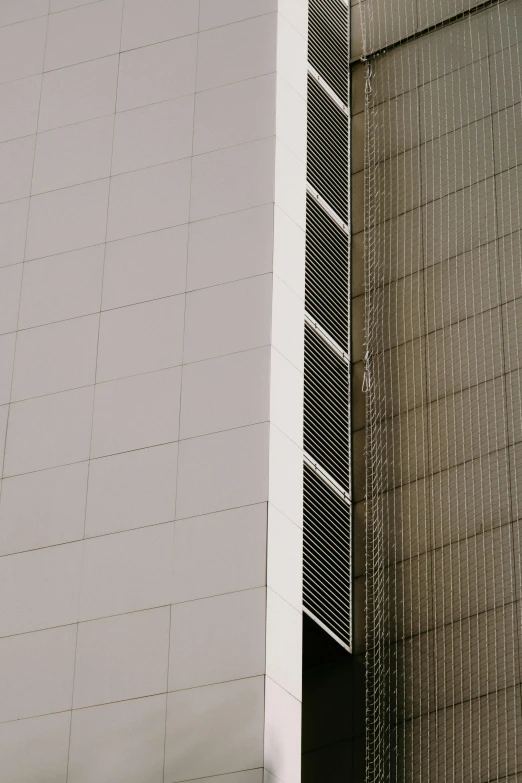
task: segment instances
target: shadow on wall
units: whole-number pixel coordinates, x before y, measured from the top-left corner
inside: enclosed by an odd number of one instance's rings
[[[303,624],[303,705],[302,752],[302,783],[365,783],[365,683],[364,658],[347,653],[314,622],[304,615]]]

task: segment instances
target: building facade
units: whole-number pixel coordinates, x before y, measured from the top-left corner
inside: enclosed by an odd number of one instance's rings
[[[301,745],[301,638],[304,304],[307,6],[300,2],[205,0],[8,0],[0,4],[1,409],[3,467],[0,515],[0,779],[5,783],[96,781],[156,783],[203,779],[247,783],[299,781]]]
[[[519,497],[522,432],[521,77],[522,2],[516,0],[86,0],[0,0],[0,647],[0,783],[418,783],[514,783],[522,778],[521,515]]]

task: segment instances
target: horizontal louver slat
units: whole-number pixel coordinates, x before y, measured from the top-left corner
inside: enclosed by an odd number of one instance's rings
[[[343,350],[348,351],[349,276],[349,251],[348,236],[326,213],[312,196],[308,195],[307,200],[306,229],[306,263],[305,306],[307,313],[313,317],[338,344]]]
[[[345,105],[348,101],[348,69],[349,65],[348,38],[348,7],[340,0],[310,0],[309,7],[308,59],[310,63],[320,74]]]
[[[348,492],[350,487],[349,411],[349,365],[336,355],[308,324],[305,329],[305,344],[304,445],[306,452],[315,460]]]
[[[310,467],[304,467],[304,575],[303,598],[304,606],[345,644],[349,647],[351,639],[351,587],[350,506],[322,481]]]
[[[312,77],[308,77],[308,137],[307,178],[309,182],[326,202],[344,222],[348,222],[348,134],[349,128],[348,117],[334,102]]]

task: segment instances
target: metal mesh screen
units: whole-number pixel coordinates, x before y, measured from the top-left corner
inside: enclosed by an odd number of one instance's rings
[[[521,527],[520,480],[522,461],[522,264],[521,260],[522,106],[520,43],[522,36],[522,4],[517,0],[481,4],[451,0],[387,3],[369,0],[361,5],[366,62],[365,147],[365,320],[367,595],[367,782],[420,781],[479,783],[522,780],[521,633]],[[395,47],[394,31],[414,37]],[[420,34],[427,25],[436,26],[424,36]]]

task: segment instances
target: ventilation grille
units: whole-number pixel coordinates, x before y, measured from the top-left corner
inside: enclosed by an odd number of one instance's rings
[[[305,329],[305,381],[304,404],[304,445],[306,453],[321,465],[342,487],[348,493],[350,482],[349,423],[349,365],[335,354],[308,324]]]
[[[350,575],[351,571],[350,506],[344,501],[318,477],[314,471],[305,465],[304,474],[304,572],[303,599],[304,607],[329,630],[349,649],[351,641],[351,586]]]
[[[307,313],[322,327],[327,331],[343,350],[348,351],[349,275],[348,253],[349,249],[347,234],[330,218],[313,197],[309,195],[307,199],[306,229],[306,274],[305,305]]]
[[[349,65],[348,38],[348,7],[340,0],[310,0],[309,7],[309,29],[308,58],[311,65],[315,68],[345,105],[348,103],[348,69]]]
[[[348,117],[310,75],[308,81],[308,146],[307,179],[319,194],[345,223],[348,219]]]

